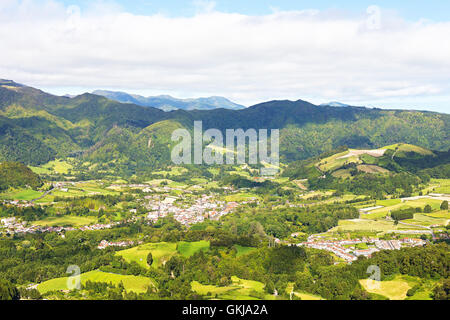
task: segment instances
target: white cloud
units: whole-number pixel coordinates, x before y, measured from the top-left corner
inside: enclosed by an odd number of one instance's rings
[[[165,93],[179,93],[190,96],[207,95],[222,95],[247,104],[277,98],[325,100],[341,100],[346,102],[389,100],[416,97],[450,96],[450,42],[446,41],[450,32],[450,22],[438,23],[427,21],[408,22],[392,13],[381,10],[379,20],[372,18],[373,8],[356,16],[340,13],[312,11],[297,11],[285,12],[276,10],[266,16],[252,16],[219,12],[214,10],[214,2],[202,1],[197,14],[193,17],[139,16],[124,12],[118,6],[97,4],[88,12],[80,12],[75,8],[68,8],[52,0],[39,6],[33,1],[2,0],[0,7],[0,78],[9,78],[39,87],[117,88],[140,92]]]

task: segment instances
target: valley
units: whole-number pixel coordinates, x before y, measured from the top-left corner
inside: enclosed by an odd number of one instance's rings
[[[34,88],[3,81],[0,89],[0,275],[22,299],[80,300],[191,300],[383,300],[440,299],[447,297],[449,262],[450,182],[449,115],[415,111],[392,111],[353,107],[316,106],[303,101],[272,101],[240,110],[177,110],[165,112],[155,108],[126,104],[89,94],[69,98],[53,96]],[[202,120],[205,128],[280,128],[280,162],[277,175],[261,175],[261,169],[270,167],[268,163],[211,165],[173,164],[169,155],[174,145],[170,134],[181,127],[192,131],[193,120]],[[378,278],[373,280],[368,272],[373,265],[379,268]],[[223,148],[215,150],[221,155],[230,151]]]

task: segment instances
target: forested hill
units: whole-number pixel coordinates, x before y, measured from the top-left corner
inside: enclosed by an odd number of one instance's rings
[[[13,187],[15,188],[28,186],[29,187],[34,188],[41,187],[42,183],[38,175],[34,173],[31,169],[24,165],[20,163],[12,162],[0,162],[0,191]]]
[[[93,161],[97,160],[96,151],[101,147],[103,161],[120,157],[136,166],[147,161],[144,156],[150,152],[141,152],[143,158],[130,157],[131,149],[144,144],[138,141],[151,136],[153,144],[156,148],[151,151],[154,165],[163,165],[169,158],[167,154],[154,154],[168,152],[166,141],[170,140],[170,132],[160,127],[192,127],[194,120],[203,120],[203,129],[254,128],[281,129],[280,150],[282,161],[305,159],[331,150],[340,145],[346,145],[352,148],[376,148],[401,142],[415,145],[433,150],[448,150],[450,146],[450,115],[430,112],[371,109],[359,107],[345,107],[317,106],[301,100],[295,101],[271,101],[240,110],[219,109],[199,111],[190,111],[180,110],[165,112],[160,109],[116,102],[103,97],[91,94],[85,94],[71,98],[54,96],[45,92],[10,81],[0,80],[0,161],[21,161],[27,164],[39,164],[44,163],[56,157],[64,157],[69,155],[86,157]],[[149,126],[160,123],[155,131]]]

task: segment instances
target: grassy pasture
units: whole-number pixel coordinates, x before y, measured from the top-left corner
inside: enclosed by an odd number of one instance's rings
[[[96,270],[81,274],[81,284],[85,284],[87,281],[113,283],[111,284],[117,285],[122,282],[126,291],[133,291],[137,293],[142,293],[146,291],[149,286],[154,286],[154,281],[150,278],[141,276],[123,275],[116,274],[103,272],[98,270]],[[51,291],[68,290],[67,283],[68,277],[62,277],[49,280],[42,283],[37,286],[38,291],[42,294],[44,294]]]
[[[97,222],[97,218],[88,216],[78,216],[64,215],[66,216],[54,217],[48,217],[44,219],[36,221],[33,222],[33,224],[41,226],[67,226],[69,225],[74,227],[78,227],[88,225]]]
[[[221,287],[212,285],[204,285],[194,280],[191,284],[192,290],[211,299],[218,298],[216,299],[235,300],[255,300],[260,299],[271,300],[275,298],[273,295],[267,294],[264,290],[264,284],[260,282],[256,281],[248,280],[241,279],[235,276],[231,276],[232,284],[228,286]]]
[[[387,173],[390,171],[388,170],[383,168],[375,165],[358,165],[357,168],[360,171],[368,173]]]
[[[149,243],[128,249],[116,252],[116,255],[121,256],[128,262],[134,261],[144,268],[149,268],[146,260],[149,253],[151,252],[153,257],[153,262],[152,267],[156,267],[160,266],[164,263],[169,260],[171,256],[175,255],[177,253],[176,248],[176,243],[159,242],[161,243]]]
[[[371,283],[369,279],[360,280],[360,282],[367,291],[373,293],[389,298],[391,300],[431,300],[432,291],[436,284],[436,280],[426,279],[405,275],[394,275],[391,279],[384,281]],[[421,286],[419,288],[413,296],[409,297],[406,294],[408,290],[417,285]],[[368,288],[372,284],[378,284],[380,285],[377,287]]]
[[[424,226],[429,226],[433,225],[446,226],[448,223],[450,219],[450,213],[447,211],[441,211],[437,213],[436,212],[434,216],[430,214],[415,214],[413,219],[404,220],[403,222],[421,225]]]
[[[286,291],[289,295],[292,291],[294,295],[298,297],[302,300],[325,300],[325,299],[319,296],[309,293],[302,291],[293,291],[294,284],[290,282],[286,288]]]
[[[199,251],[208,250],[210,246],[210,245],[209,241],[205,241],[189,242],[182,241],[177,243],[177,251],[182,255],[185,257],[189,257],[193,255],[197,252]]]
[[[376,281],[369,279],[364,279],[359,281],[366,291],[377,294],[381,295],[390,299],[391,300],[404,300],[406,297],[406,293],[413,287],[409,283],[401,278],[395,278],[394,280],[386,281]]]
[[[236,257],[239,257],[246,254],[251,252],[257,248],[250,247],[246,247],[238,245],[235,245],[236,251],[237,249]]]
[[[353,156],[342,158],[350,153],[348,152],[350,151],[345,151],[331,156],[327,158],[321,160],[317,165],[318,168],[323,172],[331,171],[339,168],[345,165],[345,164],[354,163],[359,164],[362,162],[359,158],[358,156]]]
[[[188,257],[199,251],[209,249],[209,241],[187,242],[182,241],[177,243],[160,242],[158,243],[148,243],[135,247],[116,252],[116,255],[122,256],[127,262],[135,261],[141,266],[145,268],[149,268],[146,260],[149,253],[151,252],[153,257],[153,262],[152,267],[158,267],[162,265],[174,255],[178,253],[186,257]]]
[[[49,162],[41,166],[37,167],[30,167],[31,170],[38,174],[50,174],[54,173],[63,174],[68,174],[69,170],[73,169],[73,166],[65,160],[58,159]]]
[[[396,150],[397,152],[396,156],[401,156],[409,152],[414,152],[423,155],[434,155],[431,151],[415,145],[401,143],[397,143],[399,144],[396,144],[384,147],[382,149],[392,150]]]
[[[450,194],[450,179],[431,179],[431,183],[436,185],[436,186],[432,191],[432,192],[437,193]]]
[[[340,220],[338,226],[330,230],[330,232],[346,232],[365,231],[381,233],[384,233],[396,230],[423,230],[419,227],[416,228],[412,226],[406,226],[400,224],[396,226],[392,221],[377,220],[361,219],[354,219],[352,220]]]
[[[241,192],[234,194],[225,196],[224,199],[225,201],[230,202],[239,202],[248,200],[252,198],[260,199],[259,198],[259,196],[253,193],[249,192]]]
[[[442,201],[434,199],[423,198],[423,199],[412,200],[401,202],[401,200],[399,199],[381,200],[377,201],[377,205],[386,205],[385,207],[370,211],[370,214],[378,214],[381,216],[385,216],[391,211],[408,208],[415,208],[419,207],[423,209],[428,203],[431,206],[433,210],[439,210]]]
[[[0,194],[0,199],[17,200],[30,201],[34,199],[38,198],[43,195],[43,192],[36,191],[31,189],[17,189],[15,190],[9,191],[5,193]]]

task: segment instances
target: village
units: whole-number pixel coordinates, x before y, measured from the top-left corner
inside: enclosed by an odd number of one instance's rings
[[[174,204],[179,198],[168,196],[161,202],[159,196],[155,196],[148,202],[147,207],[150,211],[147,215],[147,219],[155,223],[160,218],[164,217],[170,214],[179,222],[184,225],[187,226],[202,222],[206,219],[217,220],[222,216],[231,212],[238,206],[238,202],[229,202],[214,200],[214,195],[203,195],[192,204],[178,205]]]
[[[397,240],[381,240],[377,238],[369,238],[363,237],[362,239],[340,240],[332,239],[334,240],[324,240],[319,237],[321,236],[311,235],[306,242],[298,243],[297,246],[303,246],[316,249],[330,251],[340,258],[344,260],[348,263],[355,261],[360,256],[364,256],[370,258],[372,254],[381,250],[398,250],[404,247],[412,247],[423,246],[427,243],[425,240],[412,238],[405,238]],[[367,248],[361,249],[357,249],[358,245],[362,245]]]
[[[45,226],[29,225],[24,221],[20,221],[15,217],[8,218],[4,218],[0,220],[0,227],[3,227],[5,233],[10,235],[19,234],[30,234],[51,232],[55,232],[59,234],[64,237],[63,232],[68,231],[80,230],[81,231],[91,231],[98,230],[109,229],[120,224],[120,222],[113,222],[106,224],[94,224],[80,227],[76,228],[72,227],[54,226]]]

